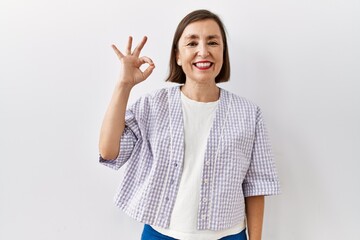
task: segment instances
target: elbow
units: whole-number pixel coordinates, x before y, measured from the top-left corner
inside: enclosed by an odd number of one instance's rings
[[[116,160],[117,156],[118,158],[119,153],[119,149],[112,149],[114,150],[110,149],[102,148],[100,147],[99,149],[99,153],[102,159],[110,161],[112,160]]]
[[[111,161],[112,160],[116,160],[116,159],[118,155],[119,154],[108,153],[104,153],[100,152],[100,155],[103,160]]]

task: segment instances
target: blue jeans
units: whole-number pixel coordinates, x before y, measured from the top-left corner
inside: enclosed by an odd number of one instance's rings
[[[162,234],[153,229],[150,225],[145,224],[141,238],[141,240],[176,240],[176,239]],[[243,231],[237,234],[233,235],[231,235],[221,238],[221,240],[247,240],[246,232],[244,229]]]

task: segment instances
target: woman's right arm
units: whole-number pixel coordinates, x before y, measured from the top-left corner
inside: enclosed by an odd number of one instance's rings
[[[99,152],[102,158],[106,160],[113,160],[119,155],[120,139],[125,127],[125,115],[127,104],[131,90],[135,85],[145,80],[152,72],[155,66],[151,59],[147,57],[139,57],[141,51],[147,40],[146,36],[143,39],[134,50],[133,52],[131,51],[132,43],[132,37],[129,37],[125,55],[118,50],[115,45],[112,45],[113,49],[117,55],[121,63],[121,70],[119,79],[113,92],[113,94],[103,120],[100,132],[99,145]],[[150,65],[142,72],[139,67],[144,64]]]

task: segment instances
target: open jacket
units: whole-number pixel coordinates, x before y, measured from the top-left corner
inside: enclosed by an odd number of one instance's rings
[[[124,132],[121,138],[120,152],[117,158],[113,160],[105,160],[100,155],[100,162],[117,170],[127,162],[124,178],[115,199],[116,205],[136,220],[148,224],[168,228],[182,173],[184,154],[184,129],[181,104],[180,86],[176,86],[159,90],[154,93],[140,98],[126,111],[126,124]],[[207,142],[205,156],[203,161],[202,180],[200,194],[200,199],[209,199],[199,202],[198,220],[197,229],[220,230],[228,228],[244,220],[245,214],[245,208],[244,197],[260,195],[274,195],[280,193],[279,183],[272,154],[265,127],[259,107],[247,100],[220,88],[220,97],[213,124]]]

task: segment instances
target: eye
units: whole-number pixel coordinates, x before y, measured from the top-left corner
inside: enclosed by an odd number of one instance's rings
[[[208,42],[208,45],[213,46],[220,45],[215,41],[212,41]]]
[[[186,46],[192,47],[197,46],[197,42],[193,41],[191,42],[189,42]]]

